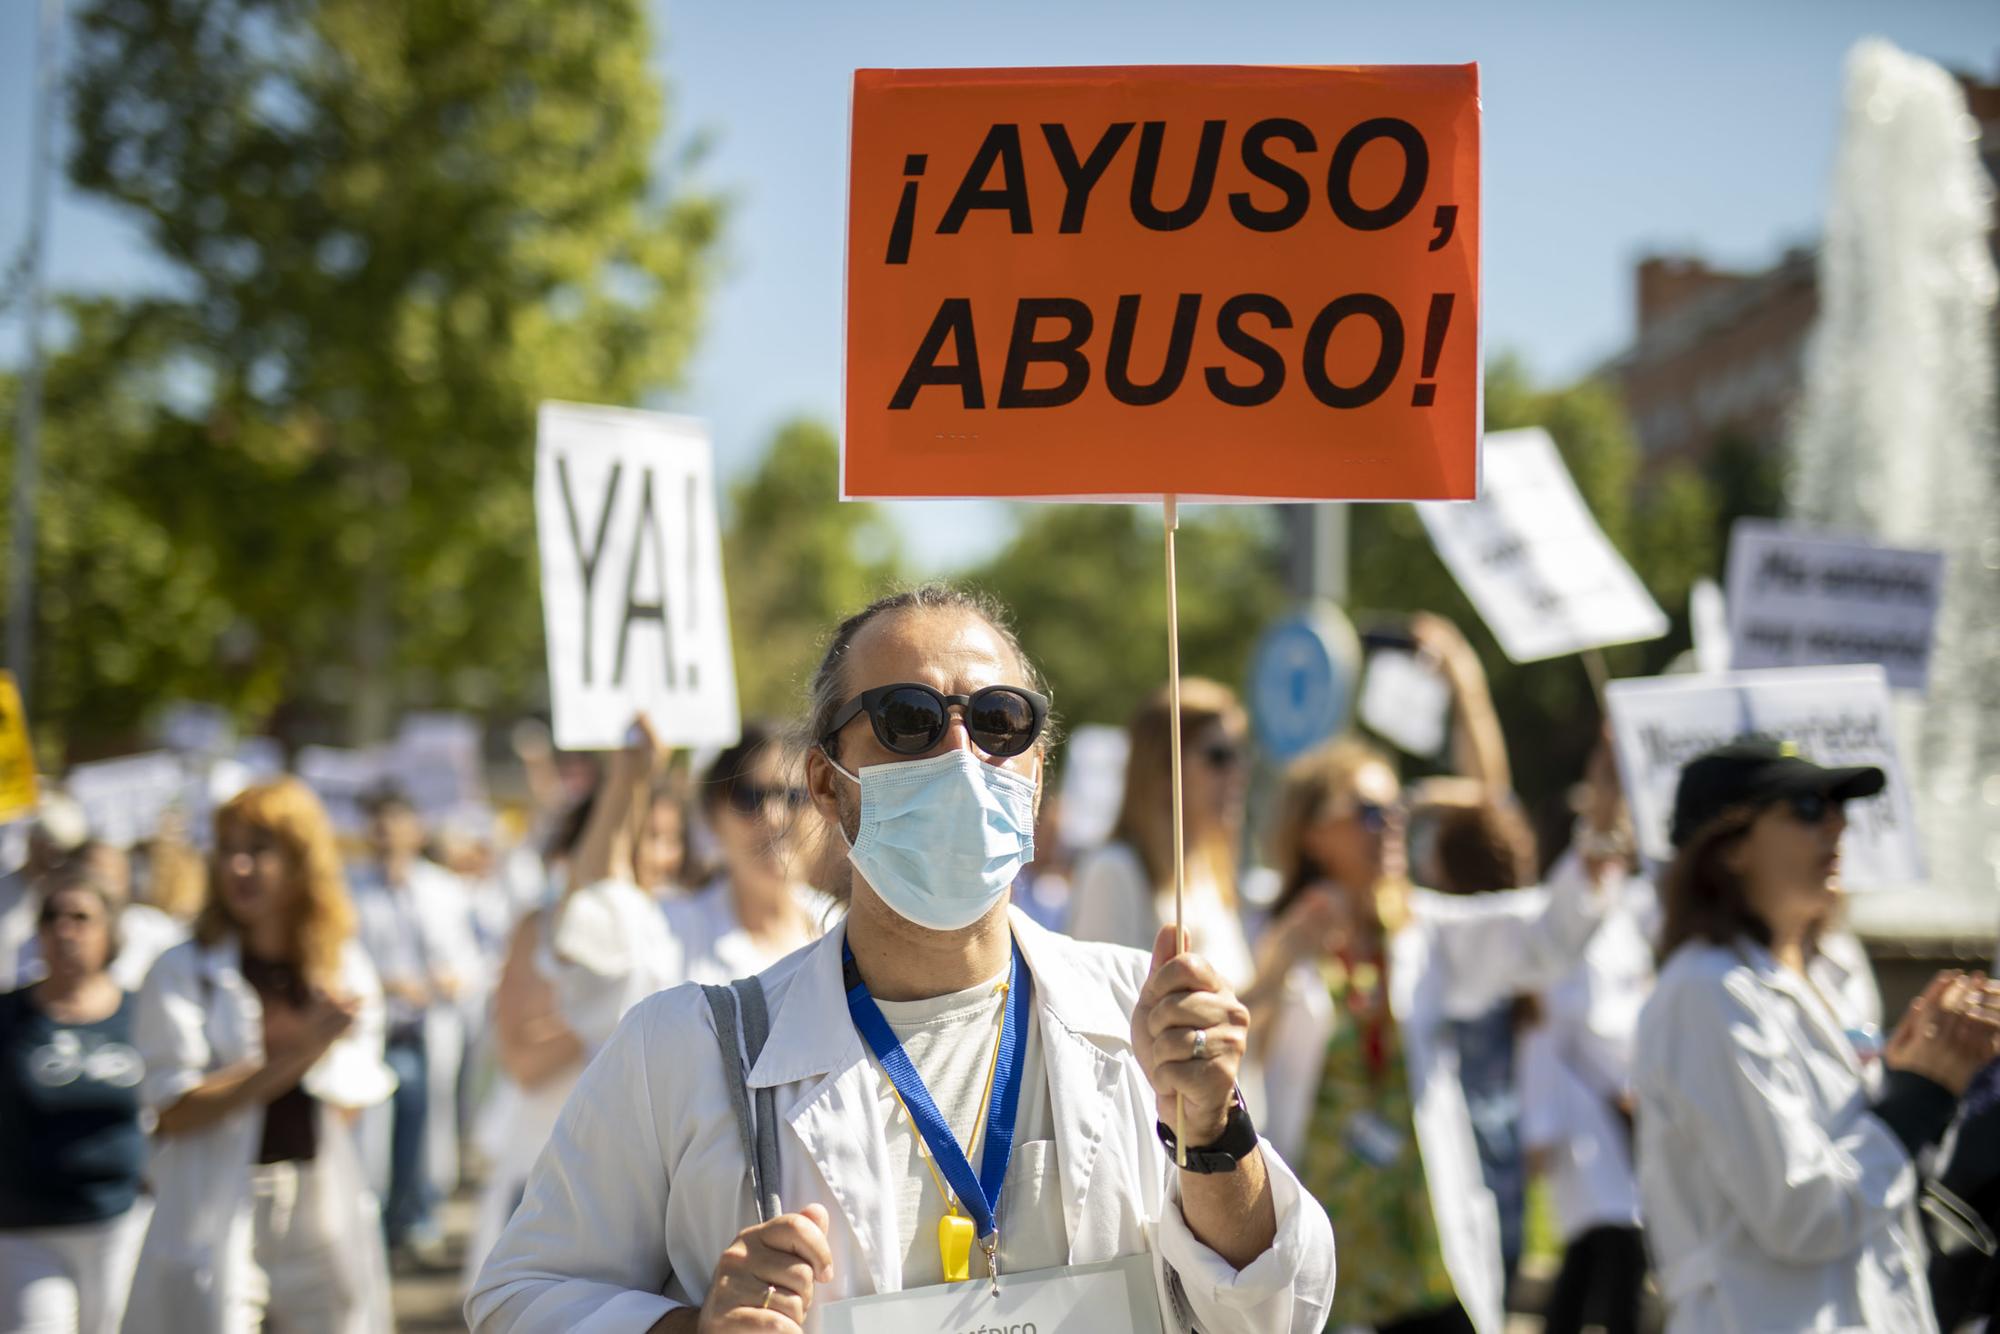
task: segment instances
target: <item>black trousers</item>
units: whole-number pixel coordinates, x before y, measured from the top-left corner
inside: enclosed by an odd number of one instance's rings
[[[1636,1334],[1640,1327],[1642,1292],[1648,1264],[1639,1228],[1607,1225],[1586,1230],[1568,1245],[1545,1311],[1545,1334],[1577,1334],[1589,1318],[1602,1325],[1607,1334]]]
[[[1455,1302],[1449,1306],[1379,1324],[1376,1328],[1377,1334],[1475,1334],[1470,1320],[1460,1304]]]

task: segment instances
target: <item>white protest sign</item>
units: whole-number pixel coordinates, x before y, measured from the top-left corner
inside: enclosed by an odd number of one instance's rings
[[[168,748],[180,752],[204,755],[226,755],[236,741],[234,719],[227,710],[212,704],[181,701],[169,705],[159,714],[158,729],[160,740]]]
[[[679,746],[728,745],[738,739],[740,722],[721,566],[721,545],[709,442],[703,424],[685,417],[551,402],[540,407],[535,487],[546,633],[556,744],[566,749],[612,749],[621,746],[634,713],[644,710],[662,742]]]
[[[1732,653],[1726,599],[1720,587],[1712,579],[1700,578],[1690,588],[1689,611],[1695,670],[1705,674],[1717,674],[1728,670]]]
[[[1408,754],[1423,757],[1435,756],[1444,748],[1448,730],[1450,686],[1437,671],[1411,654],[1398,651],[1380,651],[1369,657],[1358,711],[1364,725]]]
[[[1732,529],[1727,574],[1733,669],[1744,669],[1879,662],[1895,689],[1923,690],[1926,682],[1935,621],[1943,584],[1944,559],[1941,551],[1903,549],[1789,529],[1765,520],[1739,519]]]
[[[1074,730],[1063,743],[1061,791],[1061,843],[1073,850],[1091,849],[1108,840],[1117,820],[1122,800],[1129,749],[1129,736],[1123,728],[1101,725],[1085,725]]]
[[[315,745],[301,748],[296,757],[296,773],[320,798],[335,828],[344,833],[359,833],[367,824],[361,801],[382,785],[387,777],[387,756],[379,749],[357,750]]]
[[[1603,533],[1580,496],[1551,438],[1540,428],[1490,433],[1485,438],[1480,499],[1471,502],[1418,504],[1416,508],[1438,552],[1513,662],[1535,661],[1597,647],[1659,638],[1668,630],[1667,618]]]
[[[120,847],[130,847],[153,837],[165,813],[177,805],[191,812],[200,805],[201,791],[178,755],[160,751],[77,765],[69,771],[64,785],[86,813],[92,838]]]
[[[423,816],[436,818],[464,806],[480,805],[486,799],[481,759],[482,725],[471,715],[453,712],[417,712],[403,717],[388,763],[390,777]]]
[[[1802,757],[1825,766],[1876,765],[1887,773],[1887,788],[1878,796],[1850,803],[1842,856],[1844,885],[1853,889],[1908,887],[1924,879],[1909,791],[1900,762],[1886,677],[1878,665],[1731,673],[1713,677],[1666,677],[1611,681],[1605,696],[1620,769],[1643,855],[1663,863],[1673,856],[1668,831],[1681,767],[1699,753],[1747,736],[1795,744]]]

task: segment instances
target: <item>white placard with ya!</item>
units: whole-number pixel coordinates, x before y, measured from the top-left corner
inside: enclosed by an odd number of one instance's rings
[[[1433,668],[1411,653],[1390,650],[1374,652],[1368,659],[1359,706],[1360,720],[1372,731],[1409,754],[1421,757],[1437,756],[1443,749],[1447,738],[1451,698],[1449,683]]]
[[[1590,514],[1549,435],[1539,427],[1486,434],[1478,501],[1426,503],[1416,506],[1434,546],[1512,661],[1526,663],[1603,646],[1655,639],[1667,633],[1667,618]]]
[[[675,745],[727,745],[738,739],[740,723],[723,581],[711,451],[704,425],[686,417],[551,402],[540,407],[536,475],[536,507],[555,742],[565,749],[613,749],[622,745],[635,712],[646,711],[662,742]]]
[[[1825,766],[1876,765],[1888,775],[1884,793],[1847,805],[1848,826],[1842,847],[1842,882],[1850,889],[1906,888],[1922,882],[1923,872],[1910,795],[1900,764],[1887,679],[1878,664],[1611,681],[1605,694],[1621,773],[1643,855],[1663,863],[1674,854],[1668,833],[1681,766],[1702,752],[1741,738],[1754,737],[1795,745],[1802,757]]]
[[[1902,549],[1790,529],[1765,520],[1739,519],[1732,529],[1727,574],[1733,668],[1742,669],[1877,662],[1884,666],[1894,689],[1922,690],[1926,684],[1934,627],[1943,584],[1944,558],[1941,551]]]

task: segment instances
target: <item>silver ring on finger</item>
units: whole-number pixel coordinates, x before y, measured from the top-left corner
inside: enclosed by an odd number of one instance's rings
[[[1192,1043],[1192,1058],[1196,1060],[1206,1060],[1211,1058],[1207,1048],[1207,1033],[1205,1029],[1198,1029],[1193,1032]]]

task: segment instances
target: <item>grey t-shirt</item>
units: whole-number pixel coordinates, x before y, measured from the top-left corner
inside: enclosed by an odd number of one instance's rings
[[[973,988],[926,1000],[877,1003],[941,1112],[977,1173],[984,1150],[982,1103],[1004,1008],[998,990],[1005,973]],[[1003,1275],[1067,1264],[1068,1243],[1053,1141],[1053,1115],[1043,1063],[1039,1021],[1031,1009],[1023,1057],[1015,1139],[999,1207],[1000,1267]],[[926,1163],[928,1149],[898,1104],[887,1076],[873,1060],[877,1081],[877,1109],[886,1126],[906,1290],[944,1281],[937,1227],[948,1210]],[[970,1272],[975,1279],[985,1275],[984,1257],[975,1244]]]

